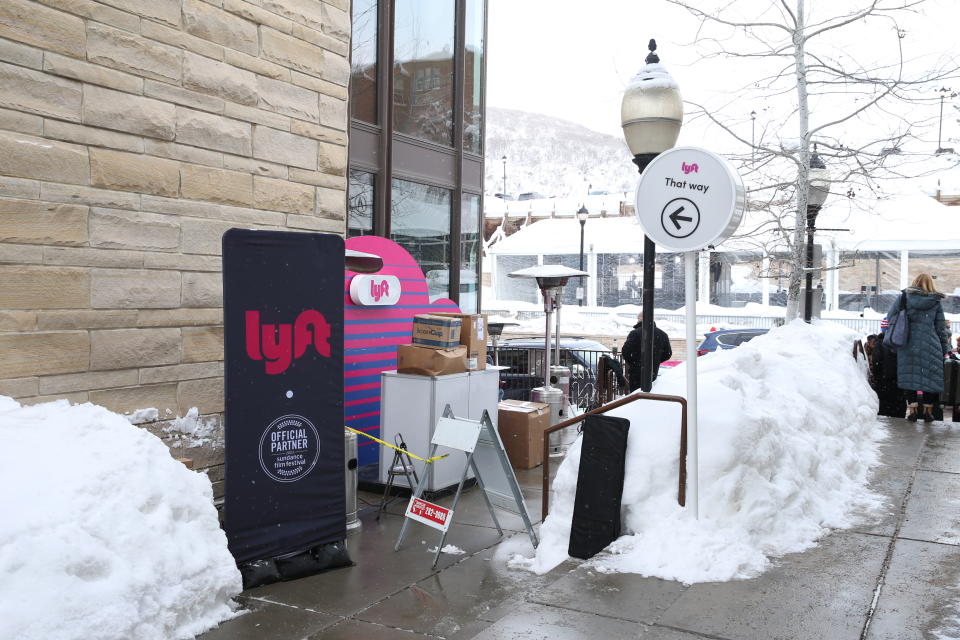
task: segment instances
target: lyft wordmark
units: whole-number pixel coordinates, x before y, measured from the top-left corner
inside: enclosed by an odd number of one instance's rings
[[[280,374],[287,370],[293,360],[304,355],[308,346],[313,345],[318,354],[327,357],[331,355],[329,342],[330,334],[330,327],[323,315],[315,310],[306,310],[299,314],[293,324],[260,324],[260,313],[256,311],[245,311],[245,337],[247,356],[254,360],[265,360],[265,369],[267,374],[274,375]]]

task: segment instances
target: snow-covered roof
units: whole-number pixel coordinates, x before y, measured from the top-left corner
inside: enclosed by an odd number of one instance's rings
[[[825,245],[831,241],[836,248],[843,250],[960,250],[960,208],[947,206],[922,193],[917,192],[885,198],[874,199],[858,198],[850,199],[835,195],[824,206],[817,220],[818,228],[849,229],[851,231],[817,231],[817,241]],[[489,253],[504,255],[580,254],[580,226],[576,218],[553,218],[539,221],[525,227],[490,247]],[[590,217],[584,228],[584,248],[587,253],[610,254],[642,252],[644,233],[634,217],[603,217]],[[717,251],[758,251],[763,244],[764,236],[731,238],[718,247]],[[741,234],[752,228],[766,214],[750,211],[739,228]],[[773,233],[763,235],[772,241]]]
[[[626,193],[619,192],[600,195],[592,195],[575,197],[551,198],[545,198],[507,201],[488,194],[484,199],[484,214],[486,218],[502,218],[505,213],[514,218],[526,216],[528,212],[537,217],[551,215],[555,215],[559,217],[572,217],[584,205],[592,215],[597,215],[604,210],[614,215],[619,212],[621,202],[633,202],[634,196],[632,192]]]

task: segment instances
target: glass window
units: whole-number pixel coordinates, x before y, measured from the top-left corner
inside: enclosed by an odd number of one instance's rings
[[[481,102],[483,83],[482,73],[484,50],[484,0],[466,0],[466,25],[464,96],[464,150],[481,155],[483,136]]]
[[[347,237],[351,237],[363,235],[373,234],[374,196],[375,174],[356,170],[350,170],[349,174],[348,197]]]
[[[352,34],[351,85],[351,114],[353,118],[374,124],[377,124],[377,88],[378,0],[354,0],[353,5]]]
[[[448,146],[453,146],[453,76],[455,33],[455,2],[451,0],[396,0],[395,9],[394,98],[394,131]]]
[[[479,309],[479,299],[481,236],[480,224],[481,220],[480,209],[480,199],[479,195],[463,194],[461,220],[461,257],[459,306],[464,313],[477,313]]]
[[[431,301],[441,297],[449,297],[450,240],[451,210],[452,199],[450,190],[402,180],[394,179],[392,185],[391,239],[406,249],[416,261],[425,274]]]

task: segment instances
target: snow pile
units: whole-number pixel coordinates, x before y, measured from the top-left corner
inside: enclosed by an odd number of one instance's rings
[[[0,638],[37,639],[161,640],[191,638],[234,615],[231,597],[241,591],[241,578],[218,523],[209,479],[174,460],[159,439],[106,409],[90,404],[70,406],[66,400],[28,407],[0,395],[0,503],[5,511],[0,519]]]
[[[215,446],[222,448],[223,444],[222,431],[218,430],[219,420],[215,415],[204,418],[200,417],[198,407],[191,407],[185,416],[176,418],[167,426],[163,428],[163,433],[176,435],[178,439],[171,446],[175,448],[181,447],[190,448],[195,448],[211,443]]]
[[[691,583],[746,578],[760,574],[770,563],[770,558],[808,548],[831,529],[847,527],[882,503],[881,497],[866,491],[867,474],[878,458],[878,443],[886,434],[876,418],[877,400],[867,382],[863,368],[850,356],[855,333],[832,323],[809,325],[797,320],[732,350],[716,352],[698,359],[700,483],[700,519],[677,504],[679,405],[639,401],[609,413],[630,419],[622,514],[625,534],[590,562],[599,571],[636,573]],[[541,543],[534,558],[515,557],[510,564],[544,573],[566,559],[579,463],[579,438],[558,471],[550,514],[541,530]],[[684,365],[663,374],[652,390],[656,393],[686,396]]]

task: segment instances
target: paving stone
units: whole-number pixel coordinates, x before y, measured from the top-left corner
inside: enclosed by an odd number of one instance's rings
[[[889,542],[889,538],[851,533],[835,533],[821,540],[816,548],[782,557],[765,573],[753,579],[691,585],[657,622],[672,628],[725,638],[749,639],[808,640],[813,638],[858,639],[864,623]]]
[[[906,540],[897,540],[893,556],[868,634],[868,640],[925,640],[932,637],[949,638],[960,637],[960,620],[956,606],[960,599],[960,547]]]
[[[356,620],[347,619],[333,626],[325,629],[318,634],[310,636],[307,640],[356,640],[361,638],[365,640],[415,640],[419,638],[434,638],[438,636],[430,636],[416,633],[411,631],[386,627]]]
[[[528,571],[507,569],[504,558],[494,559],[496,550],[486,550],[437,574],[429,577],[357,614],[358,618],[374,623],[442,636],[448,638],[471,637],[490,624],[511,612],[522,600],[526,594],[555,580],[555,575],[540,576]],[[511,539],[515,541],[522,535],[518,534]]]
[[[478,640],[502,640],[522,638],[540,638],[554,640],[582,640],[586,638],[635,638],[639,630],[639,625],[633,622],[536,604],[528,603],[518,607],[514,612],[498,621],[474,637]]]
[[[362,516],[362,532],[347,539],[348,548],[357,565],[305,578],[295,582],[277,583],[250,590],[245,595],[337,615],[348,616],[356,613],[373,603],[433,574],[431,566],[433,556],[426,550],[439,540],[436,530],[413,524],[400,551],[394,553],[393,546],[402,524],[400,517],[386,515],[376,522],[372,513]],[[447,540],[471,554],[492,545],[499,539],[495,530],[460,525],[453,523]],[[462,561],[464,557],[442,554],[438,566],[442,569]]]
[[[960,430],[960,423],[941,423],[937,430],[929,434],[920,462],[919,468],[923,470],[937,471],[953,473],[960,473],[960,437],[956,437]]]
[[[899,537],[948,544],[960,544],[960,511],[957,507],[960,490],[960,475],[947,473],[928,471],[918,471],[914,483]]]
[[[632,574],[602,574],[582,567],[553,582],[528,598],[537,603],[602,615],[649,623],[655,622],[682,594],[685,588],[681,583]]]
[[[222,623],[217,627],[197,637],[197,640],[263,640],[268,637],[285,638],[305,638],[340,621],[339,617],[271,603],[251,598],[241,598],[240,601],[247,613]]]

